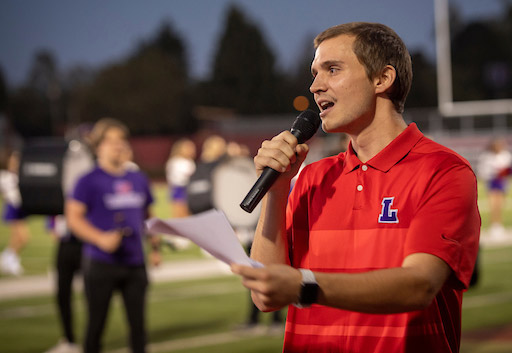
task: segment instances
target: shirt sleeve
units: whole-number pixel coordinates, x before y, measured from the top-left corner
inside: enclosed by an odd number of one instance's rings
[[[76,184],[71,195],[71,198],[81,202],[82,203],[88,206],[90,205],[91,201],[91,195],[93,194],[90,190],[90,183],[88,180],[87,176],[83,176],[85,177],[80,178]]]
[[[467,288],[474,269],[478,248],[481,222],[477,204],[477,189],[476,178],[469,165],[453,158],[448,158],[437,165],[432,175],[416,214],[415,214],[410,226],[405,246],[405,256],[415,253],[427,253],[437,256],[447,263],[453,271],[455,282],[453,286]]]

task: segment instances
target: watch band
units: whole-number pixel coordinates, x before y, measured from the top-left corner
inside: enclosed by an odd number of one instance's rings
[[[313,272],[311,270],[307,269],[300,268],[299,271],[301,272],[302,276],[302,283],[317,283],[316,279]]]
[[[293,305],[299,308],[305,308],[309,307],[317,301],[319,287],[313,272],[308,269],[299,269],[302,275],[301,290],[299,295],[298,302]]]

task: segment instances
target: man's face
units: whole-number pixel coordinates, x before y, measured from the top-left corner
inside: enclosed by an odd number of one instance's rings
[[[369,80],[364,67],[358,60],[353,50],[354,36],[341,35],[324,41],[317,48],[311,68],[314,79],[310,89],[319,108],[323,131],[329,132],[337,132],[358,133],[369,123],[374,115],[376,94],[373,83]]]
[[[105,133],[102,140],[98,146],[97,151],[98,158],[106,161],[111,164],[118,165],[122,164],[124,161],[124,155],[127,148],[127,142],[126,137],[123,131],[116,127],[110,127]]]

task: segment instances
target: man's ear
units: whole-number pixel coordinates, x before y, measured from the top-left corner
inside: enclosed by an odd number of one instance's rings
[[[379,76],[377,76],[374,80],[375,89],[377,94],[381,93],[385,93],[386,91],[390,90],[397,77],[395,68],[391,65],[387,65],[381,72]]]

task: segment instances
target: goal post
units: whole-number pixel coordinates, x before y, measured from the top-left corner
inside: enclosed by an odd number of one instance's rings
[[[487,115],[497,115],[512,114],[512,99],[481,100],[475,101],[467,101],[453,102],[453,95],[451,56],[450,26],[449,19],[449,0],[434,0],[436,51],[437,73],[438,103],[438,107],[441,114],[446,117],[457,117]]]

